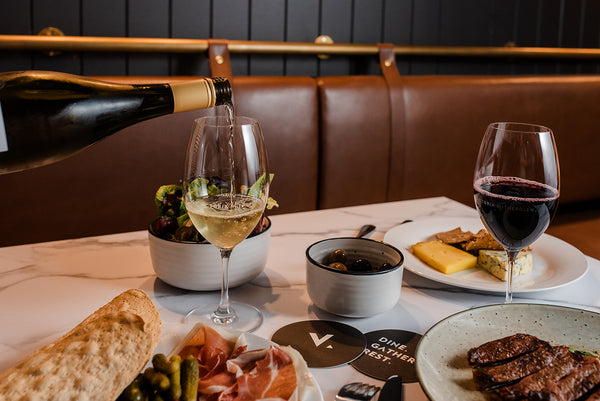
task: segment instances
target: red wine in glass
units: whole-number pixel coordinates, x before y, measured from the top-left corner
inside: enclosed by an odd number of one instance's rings
[[[558,203],[558,190],[548,185],[515,177],[484,177],[474,183],[474,194],[476,206],[480,212],[480,216],[491,233],[505,249],[518,251],[532,244],[546,229],[555,213]]]
[[[506,304],[512,302],[512,287],[514,262],[519,251],[529,246],[544,233],[555,213],[558,203],[560,183],[559,164],[553,132],[549,128],[534,124],[506,122],[498,122],[488,125],[481,143],[477,159],[473,181],[474,200],[481,219],[489,232],[505,249],[508,258],[506,289]]]

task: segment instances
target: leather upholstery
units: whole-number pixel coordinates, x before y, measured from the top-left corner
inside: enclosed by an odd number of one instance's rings
[[[599,127],[600,76],[475,77],[425,76],[401,76],[387,73],[382,76],[311,77],[233,77],[232,81],[236,114],[255,117],[260,121],[269,153],[269,162],[275,177],[271,193],[281,204],[271,214],[443,195],[472,206],[472,175],[479,144],[486,125],[491,121],[509,120],[541,123],[555,131],[561,166],[562,183],[559,209],[578,216],[577,202],[600,200]],[[134,125],[61,162],[32,170],[0,176],[2,220],[0,224],[0,246],[103,234],[143,229],[155,218],[154,193],[159,185],[180,182],[192,119],[216,110],[203,110],[166,116]],[[599,235],[597,224],[589,224],[600,219],[599,207],[588,211],[580,225],[575,217],[558,216],[563,229],[551,227],[552,233],[566,239],[580,240],[583,230],[592,236],[591,246],[582,251],[600,257]],[[109,81],[138,83],[182,79],[186,77],[104,77]]]
[[[390,108],[387,88],[383,78],[374,76],[318,77],[321,119],[321,161],[319,191],[319,208],[329,208],[386,201],[388,170],[390,131]]]
[[[431,195],[445,195],[469,205],[473,205],[471,186],[473,171],[480,142],[487,124],[494,121],[514,121],[538,123],[552,128],[556,139],[561,170],[561,203],[565,203],[600,198],[600,185],[591,185],[600,182],[600,171],[597,156],[600,145],[600,138],[595,129],[600,119],[597,108],[600,103],[600,76],[565,77],[486,77],[413,76],[404,78],[404,108],[393,111],[405,115],[404,166],[398,179],[404,182],[401,198],[413,198]]]
[[[317,208],[319,153],[318,101],[315,80],[307,77],[238,77],[231,80],[236,114],[254,117],[260,122],[268,152],[270,170],[276,174],[269,193],[279,202],[280,207],[268,213],[280,213],[310,210]]]

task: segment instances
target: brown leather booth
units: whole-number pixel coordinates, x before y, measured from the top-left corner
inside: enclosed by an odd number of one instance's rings
[[[351,77],[326,77],[317,79],[320,102],[321,144],[320,148],[321,164],[319,186],[319,208],[329,208],[387,201],[387,189],[389,173],[389,160],[390,156],[389,145],[392,133],[390,129],[390,107],[386,81],[381,77],[361,76]]]
[[[483,132],[489,122],[507,120],[539,123],[551,127],[556,135],[562,178],[559,214],[548,232],[571,242],[590,255],[600,257],[600,136],[596,131],[600,121],[600,76],[471,77],[459,76],[383,76],[307,77],[233,77],[232,82],[236,114],[254,116],[260,121],[268,148],[270,165],[275,177],[271,193],[281,204],[272,214],[444,195],[472,206],[471,182],[476,155]],[[0,203],[2,214],[0,246],[145,229],[155,216],[154,193],[160,185],[179,182],[182,176],[186,145],[193,118],[215,111],[204,110],[166,116],[134,125],[61,162],[32,170],[0,176],[3,193]],[[174,79],[159,77],[105,77],[111,81],[154,82]]]

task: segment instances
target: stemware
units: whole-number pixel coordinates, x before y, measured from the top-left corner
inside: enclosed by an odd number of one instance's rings
[[[204,238],[219,249],[222,262],[222,280],[220,301],[216,309],[209,304],[194,309],[187,314],[186,321],[199,321],[206,324],[218,325],[241,331],[252,331],[262,324],[262,312],[252,305],[230,301],[228,275],[229,259],[234,248],[250,234],[260,220],[268,197],[269,183],[266,151],[260,126],[256,120],[247,117],[219,115],[195,119],[187,151],[183,191],[185,206],[192,222]]]
[[[476,164],[473,183],[475,204],[483,223],[492,236],[503,246],[508,259],[505,303],[512,303],[513,289],[513,270],[515,260],[519,252],[533,243],[547,228],[557,208],[560,188],[560,172],[556,146],[552,130],[546,127],[533,124],[506,122],[496,122],[488,126],[483,137]]]

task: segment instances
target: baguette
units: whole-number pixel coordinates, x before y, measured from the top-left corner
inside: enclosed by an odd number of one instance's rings
[[[55,341],[32,353],[17,365],[0,374],[0,401],[49,400],[114,401],[138,374],[150,358],[160,338],[161,323],[159,314],[149,297],[142,290],[132,289],[121,294],[89,316],[73,329]]]

